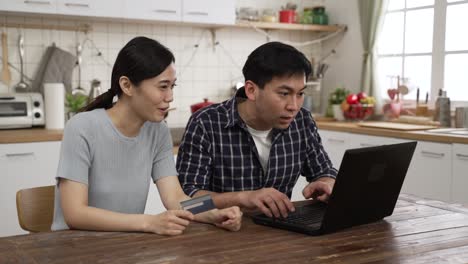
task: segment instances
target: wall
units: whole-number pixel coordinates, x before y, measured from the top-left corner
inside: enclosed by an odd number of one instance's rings
[[[19,58],[16,44],[19,33],[25,37],[25,75],[33,79],[45,49],[54,42],[59,47],[74,54],[78,42],[83,44],[83,61],[80,82],[77,69],[73,72],[73,87],[77,87],[81,82],[81,87],[89,89],[91,80],[95,78],[101,80],[103,89],[108,89],[112,66],[119,50],[127,41],[136,36],[142,35],[156,39],[171,49],[175,53],[178,73],[178,85],[174,91],[174,101],[172,105],[177,109],[169,114],[168,123],[172,126],[185,126],[190,115],[189,106],[206,98],[217,103],[230,97],[230,88],[235,82],[243,80],[241,70],[247,56],[256,47],[266,42],[266,38],[252,29],[224,27],[216,30],[216,39],[221,44],[213,48],[211,34],[208,29],[189,25],[185,26],[178,26],[159,23],[127,22],[113,21],[55,18],[35,16],[21,16],[9,14],[1,18],[8,22],[47,25],[74,25],[88,22],[93,30],[87,34],[68,31],[41,29],[8,28],[9,61],[19,69]],[[356,39],[349,36],[356,33],[357,26],[350,24],[350,30],[346,35],[344,40],[337,49],[338,53],[328,59],[332,65],[324,81],[324,86],[327,91],[338,83],[344,83],[349,88],[356,87],[360,75],[355,66],[357,54],[354,43]],[[348,23],[358,19],[355,13],[349,14],[344,7],[355,9],[355,0],[344,4],[337,0],[320,1],[304,0],[296,2],[301,11],[303,7],[324,3],[330,11],[331,23]],[[317,38],[316,34],[297,31],[268,31],[273,40],[302,42]],[[268,8],[278,9],[288,1],[270,1],[238,0],[237,7],[249,6],[261,9]],[[321,56],[322,45],[313,45],[299,48],[310,58]],[[14,86],[19,80],[19,73],[11,68],[13,79],[11,85]],[[1,82],[0,93],[9,91],[7,87]],[[353,63],[348,60],[354,59]]]

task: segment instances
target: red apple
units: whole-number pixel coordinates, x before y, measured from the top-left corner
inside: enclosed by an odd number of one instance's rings
[[[362,99],[367,98],[367,94],[364,92],[359,92],[357,95],[359,101]]]
[[[347,103],[350,104],[355,104],[359,102],[358,97],[356,94],[349,94],[346,99]]]

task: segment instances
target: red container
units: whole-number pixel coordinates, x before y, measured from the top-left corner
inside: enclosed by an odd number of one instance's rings
[[[279,19],[280,23],[295,23],[296,19],[296,14],[295,10],[283,10],[279,11]]]
[[[212,104],[213,104],[213,102],[209,102],[207,98],[204,98],[204,102],[199,103],[191,105],[191,113],[193,113],[204,107],[208,106]]]

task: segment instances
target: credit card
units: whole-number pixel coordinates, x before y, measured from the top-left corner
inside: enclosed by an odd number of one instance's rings
[[[180,203],[183,210],[185,210],[189,211],[193,214],[196,214],[211,210],[216,208],[211,197],[212,196],[208,194],[198,197],[189,200],[183,201]]]

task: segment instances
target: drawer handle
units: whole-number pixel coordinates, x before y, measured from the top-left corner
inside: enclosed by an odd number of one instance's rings
[[[345,143],[345,140],[336,139],[330,138],[327,140],[330,142],[341,143]]]
[[[26,156],[30,156],[34,155],[34,152],[26,152],[24,153],[8,153],[7,152],[6,157],[17,157]]]
[[[445,154],[443,153],[438,153],[426,151],[421,151],[421,154],[428,156],[434,157],[438,157],[441,158],[445,156]]]
[[[65,6],[70,7],[78,7],[89,8],[90,6],[89,4],[75,3],[65,3]]]
[[[464,159],[468,159],[468,155],[460,154],[457,153],[456,156],[459,158]]]
[[[377,146],[377,145],[365,143],[360,143],[360,146],[363,147],[373,147]]]
[[[27,4],[35,4],[50,5],[51,3],[50,1],[46,1],[32,0],[25,0],[24,3]]]
[[[209,14],[207,12],[193,11],[191,12],[187,12],[188,15],[195,15],[204,16],[208,16]]]
[[[166,13],[175,14],[178,12],[175,10],[171,10],[159,9],[155,9],[157,10],[153,10],[153,12],[160,13]]]

